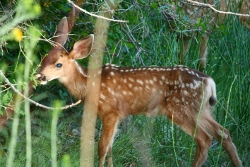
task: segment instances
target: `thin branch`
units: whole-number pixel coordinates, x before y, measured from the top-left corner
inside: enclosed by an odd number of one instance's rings
[[[126,24],[127,31],[123,26],[124,25],[120,23],[121,30],[123,31],[135,47],[137,51],[136,56],[137,57],[139,57],[140,61],[143,65],[144,66],[146,66],[143,61],[141,57],[142,56],[139,56],[141,52],[145,52],[145,50],[141,47],[137,45],[139,45],[137,41],[135,39],[132,33],[131,32],[131,31],[128,25]]]
[[[215,9],[213,5],[209,4],[207,4],[191,0],[186,0],[187,2],[193,5],[196,5],[210,8],[216,12],[220,13],[225,14],[233,15],[240,16],[250,17],[250,15],[248,14],[243,14],[231,12],[227,12],[218,10],[216,8]]]
[[[110,19],[102,16],[96,15],[85,10],[74,4],[72,1],[68,0],[68,2],[74,6],[74,7],[83,12],[90,15],[91,16],[103,19],[110,21],[117,22],[129,22],[125,20],[120,20]]]
[[[75,103],[73,103],[69,105],[63,106],[65,107],[55,108],[46,106],[36,102],[36,101],[33,100],[25,96],[17,90],[13,84],[11,83],[10,82],[7,78],[3,73],[1,69],[0,72],[0,76],[3,78],[7,85],[9,85],[13,90],[13,91],[25,99],[39,107],[50,110],[60,109],[61,110],[67,109],[73,107],[77,105],[82,101],[80,100]]]

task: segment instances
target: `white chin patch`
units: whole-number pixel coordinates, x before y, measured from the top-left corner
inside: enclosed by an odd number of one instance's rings
[[[40,84],[44,85],[48,83],[48,81],[41,81]]]
[[[40,81],[40,84],[44,85],[53,80],[57,79],[59,77],[55,78],[49,79],[45,81],[44,80]],[[47,78],[48,78],[48,77],[47,76]]]

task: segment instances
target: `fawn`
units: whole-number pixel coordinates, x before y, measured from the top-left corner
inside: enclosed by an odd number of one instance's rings
[[[210,114],[211,108],[216,102],[216,85],[212,78],[202,72],[182,66],[168,67],[154,67],[132,68],[120,67],[108,64],[103,66],[101,70],[97,72],[101,79],[100,91],[98,109],[98,115],[102,121],[103,127],[101,136],[98,147],[99,163],[99,167],[104,165],[106,155],[108,158],[108,166],[113,166],[111,153],[114,136],[120,120],[128,115],[137,114],[144,114],[148,116],[152,116],[161,114],[166,116],[184,131],[193,138],[196,143],[196,153],[193,165],[195,167],[201,166],[206,159],[208,150],[212,142],[213,136],[221,143],[235,165],[241,166],[241,162],[238,156],[237,151],[228,131],[214,120]],[[54,41],[58,43],[51,50],[47,56],[43,59],[39,70],[37,76],[42,85],[52,80],[58,79],[76,99],[84,100],[86,93],[86,82],[88,78],[88,70],[80,66],[76,60],[87,57],[91,51],[94,39],[94,35],[90,35],[86,38],[75,43],[72,50],[68,52],[62,47],[67,39],[68,27],[67,18],[63,18],[59,24],[57,30],[58,38]]]
[[[204,70],[206,66],[206,62],[208,53],[208,49],[207,46],[210,34],[214,30],[216,26],[222,25],[225,18],[226,18],[226,14],[216,12],[206,6],[201,5],[196,3],[203,3],[211,5],[218,10],[226,12],[234,12],[242,14],[250,14],[250,0],[237,0],[233,1],[229,0],[220,0],[222,1],[210,0],[207,1],[203,0],[196,0],[193,2],[187,1],[170,1],[164,2],[164,6],[168,6],[169,7],[162,11],[164,18],[170,29],[180,31],[178,28],[181,26],[185,26],[185,29],[181,35],[183,39],[180,40],[180,51],[179,55],[181,65],[185,62],[185,56],[189,50],[190,44],[190,40],[193,38],[197,38],[199,33],[201,37],[199,43],[199,69]],[[239,16],[240,22],[250,30],[250,17],[244,16]],[[206,25],[205,28],[201,26],[197,27],[198,22],[202,22]]]

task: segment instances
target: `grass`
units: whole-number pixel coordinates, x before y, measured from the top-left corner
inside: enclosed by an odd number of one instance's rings
[[[250,61],[249,57],[250,49],[250,33],[236,21],[233,25],[221,32],[217,31],[212,34],[209,43],[209,52],[208,63],[206,73],[213,77],[217,85],[217,90],[218,102],[213,111],[214,116],[218,122],[226,127],[230,132],[244,166],[250,166],[249,156],[250,146],[249,138],[250,134],[250,114],[249,110],[250,106]],[[194,141],[165,117],[161,116],[154,118],[148,118],[144,116],[132,116],[123,121],[116,136],[113,148],[114,162],[115,166],[138,167],[147,165],[157,167],[188,166],[194,155],[196,149],[192,147]],[[51,128],[54,124],[51,112],[43,110],[33,106],[31,116],[31,149],[32,166],[36,167],[51,166],[57,161],[57,166],[79,166],[80,151],[80,129],[81,123],[82,107],[80,106],[64,111],[59,115],[56,132],[53,133]],[[166,66],[178,64],[178,52],[179,48],[176,34],[169,33],[167,29],[161,28],[157,28],[142,40],[141,47],[147,50],[136,56],[135,52],[135,48],[131,48],[125,44],[121,44],[121,55],[117,57],[112,57],[112,52],[105,57],[105,62],[111,62],[120,65],[131,66],[150,66],[154,65],[161,66]],[[13,166],[23,167],[26,163],[26,122],[24,116],[21,116],[16,139],[15,157],[13,161]],[[216,166],[230,167],[232,165],[228,156],[217,141],[214,141],[210,149],[208,158],[204,165],[208,167]],[[9,121],[6,127],[0,131],[0,166],[6,166],[8,155],[8,148],[11,140],[10,136],[12,127],[15,122]],[[196,67],[198,58],[198,47],[194,40],[188,53],[186,65],[190,67]],[[95,166],[97,166],[97,142],[100,136],[101,130],[101,124],[99,119],[96,128],[96,137]],[[53,159],[51,157],[51,134],[57,136],[57,140],[54,144],[54,148]],[[51,99],[62,98],[58,95],[49,94],[47,100],[41,101],[49,104]],[[55,88],[53,83],[47,87],[41,88],[51,90]]]

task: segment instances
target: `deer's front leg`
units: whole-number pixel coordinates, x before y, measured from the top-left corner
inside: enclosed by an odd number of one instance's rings
[[[189,49],[190,45],[190,37],[184,36],[180,38],[180,48],[179,59],[179,63],[183,65],[186,63],[186,59],[185,57]]]
[[[105,161],[105,157],[108,156],[108,165],[109,167],[113,167],[112,158],[112,147],[113,141],[117,128],[120,118],[116,115],[117,114],[111,113],[101,117],[103,126],[102,130],[102,134],[100,139],[98,147],[99,163],[99,167],[101,167],[104,165]]]
[[[201,38],[200,50],[199,57],[200,55],[199,59],[200,57],[199,63],[199,67],[200,71],[204,71],[205,67],[206,69],[207,58],[208,50],[207,52],[208,48],[207,50],[207,45],[209,38],[207,35],[203,35]]]

